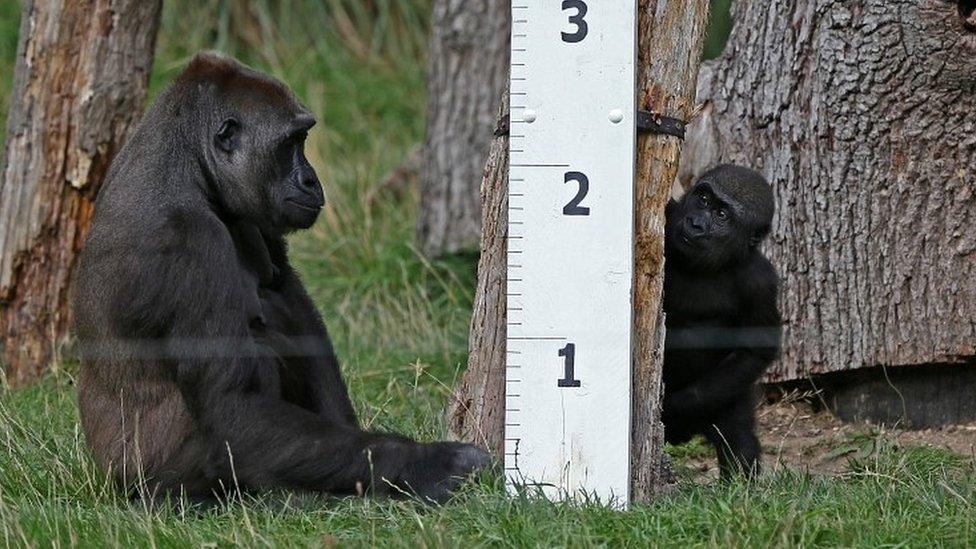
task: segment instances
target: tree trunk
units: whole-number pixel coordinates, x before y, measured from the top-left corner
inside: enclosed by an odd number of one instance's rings
[[[677,172],[681,141],[672,136],[642,135],[638,138],[637,185],[635,192],[635,247],[632,448],[632,496],[635,501],[646,501],[665,488],[670,475],[661,465],[663,456],[663,427],[660,421],[661,374],[664,329],[662,312],[664,207]],[[449,426],[454,436],[486,446],[498,455],[503,453],[506,312],[505,308],[508,138],[498,136],[493,143],[481,190],[484,206],[478,286],[471,329],[468,367],[456,391],[448,412]],[[708,11],[708,0],[677,2],[662,0],[639,0],[638,49],[638,107],[687,121],[693,111],[695,86]]]
[[[664,271],[664,210],[677,173],[682,141],[673,136],[641,134],[637,146],[637,185],[635,196],[634,319],[632,381],[632,448],[631,452],[632,500],[646,503],[667,486],[671,476],[670,470],[661,465],[664,454],[664,430],[661,421],[662,374],[665,331],[662,298]],[[694,110],[696,85],[709,8],[709,0],[689,0],[685,2],[662,0],[640,0],[638,4],[638,108],[688,121]]]
[[[433,256],[474,248],[478,243],[481,227],[481,208],[479,188],[499,98],[507,86],[511,12],[509,0],[435,0],[429,57],[427,134],[421,178],[421,198],[417,229],[418,245],[427,254]]]
[[[90,221],[94,198],[111,160],[141,112],[147,88],[162,0],[95,0],[63,3],[45,0],[26,0],[23,5],[14,88],[7,123],[7,141],[0,190],[0,321],[4,361],[8,379],[15,384],[30,380],[44,371],[55,358],[56,347],[65,339],[70,319],[67,296],[73,266]]]
[[[491,142],[481,190],[482,220],[481,251],[469,339],[469,354],[467,367],[448,407],[448,423],[451,434],[458,439],[472,442],[487,448],[497,456],[503,455],[506,351],[507,258],[509,137],[506,131],[498,131]],[[500,125],[509,110],[509,96],[506,90],[498,116]]]
[[[698,96],[711,102],[695,133],[710,145],[696,149],[696,167],[729,160],[761,169],[774,187],[778,209],[767,251],[782,276],[781,306],[786,327],[782,359],[768,372],[768,381],[790,380],[814,374],[873,366],[964,362],[976,359],[976,122],[976,35],[965,29],[966,5],[930,0],[866,0],[855,2],[777,0],[733,3],[735,25],[725,54],[702,72]]]

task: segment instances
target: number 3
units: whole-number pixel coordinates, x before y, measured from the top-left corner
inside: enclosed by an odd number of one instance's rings
[[[561,33],[563,41],[569,43],[577,43],[582,41],[588,34],[588,26],[584,19],[587,12],[587,4],[582,0],[564,0],[562,3],[562,9],[565,10],[576,8],[577,13],[569,17],[569,23],[576,25],[577,29],[575,33]]]

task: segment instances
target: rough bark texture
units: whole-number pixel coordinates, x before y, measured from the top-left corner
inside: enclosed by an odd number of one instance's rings
[[[647,502],[667,486],[671,476],[668,468],[661,466],[664,453],[664,430],[660,418],[664,337],[664,315],[661,309],[664,271],[664,211],[677,171],[682,142],[673,136],[643,134],[638,138],[635,201],[634,315],[632,373],[632,410],[631,495],[633,501]],[[638,5],[638,108],[688,121],[694,109],[695,90],[709,7],[709,0],[639,0]]]
[[[7,123],[7,139],[0,193],[0,326],[7,379],[16,384],[32,379],[50,365],[58,344],[65,338],[70,320],[67,297],[71,271],[91,218],[94,196],[112,158],[143,109],[161,7],[161,0],[96,0],[69,2],[50,0],[24,1],[14,87]]]
[[[966,29],[955,4],[938,0],[863,0],[852,2],[829,0],[734,2],[735,26],[724,56],[707,66],[699,83],[699,98],[711,102],[693,137],[712,144],[697,149],[694,165],[707,166],[723,160],[741,163],[761,169],[775,188],[778,209],[767,251],[782,276],[781,306],[786,326],[783,357],[769,372],[767,381],[789,380],[813,374],[872,366],[964,362],[976,356],[976,72],[976,35]]]
[[[635,195],[635,309],[633,378],[634,386],[632,469],[632,493],[634,501],[646,501],[666,487],[669,475],[666,467],[661,467],[663,455],[663,427],[660,421],[661,375],[664,325],[660,307],[663,282],[663,245],[664,207],[677,172],[681,141],[671,136],[645,135],[638,139],[637,189]],[[503,450],[505,352],[505,307],[508,139],[495,138],[482,186],[483,222],[479,279],[471,329],[469,363],[449,410],[449,425],[453,436],[485,445],[499,456]],[[686,120],[693,110],[696,81],[709,1],[676,2],[667,0],[640,0],[639,7],[638,105],[642,108]]]
[[[418,245],[426,253],[433,256],[474,248],[478,244],[481,226],[481,208],[479,188],[499,98],[507,87],[511,9],[508,0],[436,0],[429,58],[427,135],[421,179],[421,199],[417,230]]]
[[[482,445],[498,456],[503,455],[506,348],[506,322],[508,197],[509,137],[504,133],[492,139],[481,186],[482,218],[481,252],[478,268],[478,281],[475,295],[469,340],[469,354],[467,367],[450,403],[447,411],[449,430],[455,438]],[[499,123],[509,110],[509,97],[506,90],[498,116]]]

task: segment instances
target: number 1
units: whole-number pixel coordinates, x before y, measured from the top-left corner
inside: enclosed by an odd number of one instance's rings
[[[575,344],[569,342],[566,346],[558,351],[558,355],[565,358],[564,369],[564,378],[559,379],[557,383],[558,387],[581,387],[581,382],[575,378],[574,366],[575,358]]]

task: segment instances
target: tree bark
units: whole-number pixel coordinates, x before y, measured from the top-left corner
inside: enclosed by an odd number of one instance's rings
[[[467,368],[448,406],[448,424],[450,432],[456,439],[469,441],[487,448],[497,456],[503,456],[505,394],[507,273],[508,194],[509,139],[507,132],[499,131],[491,142],[481,188],[482,218],[481,252],[478,268],[478,278],[469,337],[469,354]],[[498,116],[499,125],[509,110],[509,96],[506,90]]]
[[[664,430],[661,421],[662,373],[665,329],[662,302],[664,270],[664,210],[677,173],[682,141],[673,136],[641,134],[637,144],[637,185],[635,195],[634,322],[633,334],[632,403],[631,498],[638,502],[646,502],[666,488],[672,476],[669,468],[661,466],[664,453]],[[709,0],[690,0],[683,2],[664,0],[639,0],[638,5],[638,108],[687,121],[694,111],[695,91],[709,8]]]
[[[481,209],[479,188],[499,98],[507,87],[511,15],[510,2],[501,0],[436,0],[434,6],[428,82],[428,116],[421,184],[421,197],[417,228],[418,245],[428,255],[435,256],[474,248],[478,243],[481,227]]]
[[[70,320],[67,296],[73,264],[90,222],[95,195],[111,160],[141,112],[146,94],[162,0],[95,0],[65,3],[48,0],[25,0],[23,7],[13,93],[7,123],[7,138],[0,190],[0,325],[6,374],[10,382],[19,384],[36,377],[52,363],[58,345],[65,339]]]
[[[670,475],[662,464],[664,441],[660,413],[661,379],[664,328],[662,310],[664,208],[678,169],[681,141],[672,136],[641,135],[638,142],[635,230],[634,331],[632,444],[632,499],[645,502],[666,488]],[[468,368],[456,390],[448,411],[449,428],[455,437],[481,444],[500,456],[503,451],[506,312],[505,308],[508,138],[500,137],[494,139],[482,186],[483,224],[479,278],[471,329]],[[695,86],[708,11],[708,0],[677,2],[665,0],[639,0],[638,49],[638,107],[687,121],[693,111]]]
[[[783,278],[780,301],[785,323],[784,351],[765,379],[779,382],[821,373],[881,365],[891,366],[932,363],[962,363],[976,359],[976,158],[976,35],[964,27],[967,13],[948,2],[925,0],[867,0],[856,2],[777,0],[733,3],[735,25],[725,54],[702,71],[698,97],[710,102],[690,141],[706,143],[683,161],[692,172],[725,160],[760,168],[774,187],[778,209],[766,251]]]

